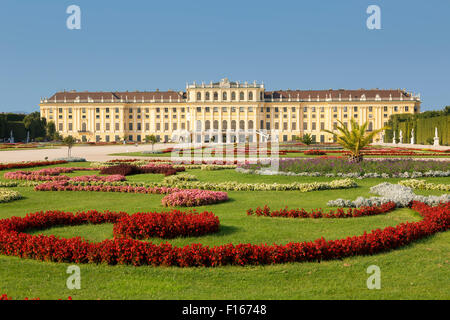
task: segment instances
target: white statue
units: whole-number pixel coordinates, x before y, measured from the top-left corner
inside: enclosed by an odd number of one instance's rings
[[[400,130],[399,139],[399,144],[403,144],[403,135],[402,130]]]
[[[414,132],[414,128],[412,128],[411,133],[411,143],[412,145],[415,144]]]
[[[437,127],[435,127],[435,131],[434,144],[432,145],[436,146],[439,146],[439,142],[438,131]]]
[[[397,132],[393,131],[393,139],[392,143],[395,144],[396,144],[396,133]]]

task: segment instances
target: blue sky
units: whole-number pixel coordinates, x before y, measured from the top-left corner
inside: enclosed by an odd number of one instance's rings
[[[233,80],[264,81],[267,89],[405,88],[422,95],[422,110],[438,109],[450,104],[450,18],[450,0],[418,1],[414,0],[366,1],[362,0],[270,1],[260,0],[196,1],[121,1],[1,0],[0,5],[0,111],[37,111],[40,97],[50,96],[56,91],[66,89],[100,91],[123,90],[184,90],[187,81],[207,82],[225,77]],[[81,30],[66,29],[66,8],[73,4],[81,6]],[[381,6],[381,30],[366,29],[367,7],[373,4]]]

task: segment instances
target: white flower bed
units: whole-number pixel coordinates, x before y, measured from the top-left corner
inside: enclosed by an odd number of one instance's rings
[[[416,195],[411,188],[401,185],[384,182],[375,186],[371,187],[370,192],[379,195],[379,197],[372,197],[368,198],[362,197],[358,197],[355,201],[340,199],[332,200],[327,203],[328,206],[333,207],[350,207],[373,206],[378,206],[385,203],[392,202],[396,203],[397,207],[408,207],[412,201],[419,201],[427,204],[433,206],[450,201],[450,195],[445,194],[440,196],[430,196]]]
[[[407,178],[430,177],[450,177],[450,171],[432,171],[432,170],[425,172],[413,172],[411,173],[407,172],[396,174],[391,175],[384,173],[369,173],[361,174],[356,172],[344,173],[332,173],[310,172],[303,172],[297,173],[291,172],[275,171],[268,169],[255,170],[236,167],[236,172],[248,174],[271,175],[296,176],[303,176],[316,177],[320,176],[331,177],[356,178],[356,179],[373,178]]]
[[[0,203],[3,203],[12,201],[20,199],[23,197],[19,192],[6,189],[0,189]]]

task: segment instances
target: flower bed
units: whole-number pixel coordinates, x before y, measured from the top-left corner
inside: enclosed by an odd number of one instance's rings
[[[179,191],[180,189],[175,188],[161,187],[152,187],[122,186],[107,185],[108,181],[104,184],[98,185],[83,185],[83,181],[80,185],[71,184],[66,181],[57,181],[55,182],[47,182],[39,185],[35,187],[35,191],[83,191],[106,192],[113,192],[132,193],[155,194],[166,194]]]
[[[430,190],[450,191],[450,184],[441,184],[429,183],[423,180],[411,179],[407,179],[409,180],[403,180],[399,182],[399,184],[413,189]]]
[[[89,175],[87,176],[78,176],[70,178],[70,181],[79,182],[101,181],[110,182],[124,181],[126,180],[125,176],[121,175],[98,176],[94,175]]]
[[[216,191],[202,190],[198,190],[194,189],[192,190],[183,190],[176,192],[170,194],[166,196],[161,200],[163,206],[178,206],[187,207],[198,206],[223,202],[228,200],[228,196],[226,192]]]
[[[203,213],[191,212],[187,213],[176,210],[160,213],[156,212],[144,213],[137,213],[130,216],[124,216],[117,221],[114,225],[113,232],[115,238],[122,238],[145,239],[155,237],[167,239],[178,237],[182,237],[199,236],[207,234],[215,233],[219,231],[220,223],[218,217],[211,212],[201,212]]]
[[[313,159],[279,159],[279,167],[277,171],[271,170],[270,163],[265,162],[261,162],[257,164],[244,164],[238,167],[236,171],[249,174],[274,175],[311,176],[315,176],[367,178],[376,177],[385,178],[392,177],[411,178],[426,176],[450,176],[450,162],[442,161],[405,159],[401,160],[395,159],[376,159],[366,160],[359,163],[352,163],[343,158],[320,157]]]
[[[35,171],[20,171],[8,172],[3,175],[7,179],[18,180],[41,181],[64,181],[72,179],[67,176],[61,176],[58,174],[65,173],[71,173],[75,171],[91,171],[96,170],[92,168],[88,168],[72,167],[74,168],[66,167],[58,167],[52,168],[39,170]]]
[[[28,168],[33,167],[46,166],[58,164],[63,164],[68,162],[66,161],[34,161],[30,162],[24,162],[14,163],[0,164],[0,170],[14,169],[17,168]]]
[[[328,154],[324,151],[320,150],[310,150],[302,152],[306,155],[324,155]]]
[[[386,203],[393,202],[395,203],[397,207],[409,207],[413,201],[424,203],[433,206],[443,203],[450,202],[450,195],[445,194],[440,196],[429,195],[431,196],[416,195],[411,188],[398,184],[393,184],[384,182],[370,188],[370,193],[379,195],[379,197],[373,197],[367,198],[363,197],[359,197],[354,201],[341,199],[331,200],[326,205],[336,207],[351,207],[374,206],[379,206]]]
[[[225,191],[285,191],[289,190],[294,191],[307,192],[321,190],[340,189],[353,188],[358,186],[352,179],[339,179],[328,182],[301,183],[295,182],[287,184],[282,184],[274,183],[270,184],[262,183],[241,183],[233,181],[216,183],[210,182],[178,180],[164,180],[158,183],[133,182],[129,181],[117,182],[95,182],[79,183],[68,181],[69,184],[73,184],[79,186],[120,186],[152,188],[157,187],[168,187],[180,189],[222,190]]]
[[[24,233],[26,230],[47,228],[58,225],[79,225],[85,223],[98,223],[115,222],[126,213],[100,213],[93,211],[75,214],[60,212],[40,212],[21,218],[16,217],[0,220],[0,254],[46,261],[73,263],[83,263],[128,264],[136,266],[145,265],[159,265],[184,267],[199,266],[208,267],[226,265],[259,265],[339,259],[359,255],[370,255],[398,248],[425,237],[447,230],[450,226],[450,202],[434,207],[430,207],[422,203],[414,202],[412,206],[423,217],[422,221],[402,223],[394,227],[389,227],[342,239],[328,241],[323,238],[308,242],[290,243],[283,245],[226,244],[212,247],[195,244],[179,247],[166,243],[158,245],[133,239],[123,239],[105,240],[98,243],[92,243],[77,237],[68,239],[42,235],[36,236]]]
[[[144,166],[139,166],[123,163],[118,164],[120,165],[115,165],[101,168],[100,173],[103,174],[114,175],[112,174],[125,176],[129,175],[142,174],[164,174],[165,176],[174,175],[178,172],[185,171],[185,167],[180,167],[174,168],[173,166],[166,164],[148,164]]]
[[[23,197],[19,192],[5,189],[0,189],[0,203],[10,202],[16,200],[23,198]]]
[[[347,218],[378,215],[389,212],[395,209],[396,207],[395,203],[390,202],[380,205],[382,206],[362,207],[358,209],[350,208],[345,211],[345,208],[340,208],[334,211],[332,210],[326,212],[321,209],[313,210],[309,212],[303,209],[288,209],[287,207],[283,209],[271,211],[269,207],[266,204],[263,208],[257,207],[254,212],[252,208],[247,210],[247,215],[251,215],[273,217],[298,218]]]

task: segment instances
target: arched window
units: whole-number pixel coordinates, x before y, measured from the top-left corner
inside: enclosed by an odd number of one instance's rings
[[[231,128],[232,130],[236,130],[236,122],[237,121],[233,120],[231,122]]]
[[[260,94],[260,100],[263,101],[264,99],[264,95],[262,91]]]
[[[213,128],[214,130],[218,130],[219,126],[219,124],[218,120],[214,120],[213,124]]]
[[[210,100],[210,92],[206,92],[205,96],[205,100]]]
[[[218,99],[218,93],[216,92],[214,92],[214,100],[217,101]]]
[[[244,130],[245,128],[245,121],[244,120],[240,120],[239,123],[239,128],[240,130]]]
[[[227,130],[228,129],[227,125],[227,121],[225,120],[223,120],[222,123],[222,130]]]
[[[248,94],[248,98],[249,100],[253,100],[253,92],[249,92]]]
[[[223,95],[222,100],[225,101],[227,100],[227,93],[225,92],[223,92]]]
[[[253,120],[249,120],[248,123],[248,129],[253,129]]]
[[[236,93],[233,91],[231,94],[231,99],[232,101],[236,100]]]
[[[210,130],[210,122],[211,121],[207,120],[205,122],[205,130]]]
[[[200,101],[201,99],[201,94],[199,91],[197,94],[197,101]]]
[[[240,100],[244,100],[244,92],[240,92]]]

